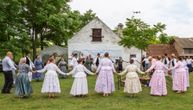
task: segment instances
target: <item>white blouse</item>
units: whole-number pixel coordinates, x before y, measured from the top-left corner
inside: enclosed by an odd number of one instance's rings
[[[86,73],[91,74],[91,75],[95,75],[90,71],[83,65],[82,64],[79,64],[73,70],[66,75],[71,75],[72,73],[73,77],[86,77]],[[85,73],[85,72],[87,72]]]
[[[57,65],[53,63],[50,63],[46,65],[42,70],[38,70],[37,72],[44,73],[42,72],[49,71],[54,71],[64,75],[66,75],[66,73],[64,73],[59,69]]]
[[[74,69],[78,64],[77,59],[74,57],[73,57],[70,63],[70,66],[73,66]]]
[[[138,73],[144,74],[145,73],[141,71],[136,65],[132,64],[130,65],[128,65],[123,72],[118,75],[123,75],[127,73],[126,77],[130,78],[137,77],[138,77],[138,76],[137,72]]]

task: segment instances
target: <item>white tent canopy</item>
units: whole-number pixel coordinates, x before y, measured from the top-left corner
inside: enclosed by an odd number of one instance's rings
[[[64,56],[62,57],[66,58],[68,54],[68,49],[60,46],[55,45],[47,48],[46,48],[40,52],[40,54],[43,59],[44,60],[48,58],[46,57],[50,57],[49,56],[54,54],[55,52],[57,55],[58,56]]]

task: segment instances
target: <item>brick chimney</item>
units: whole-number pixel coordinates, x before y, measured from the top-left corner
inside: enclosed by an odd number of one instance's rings
[[[121,23],[119,23],[117,27],[117,33],[119,37],[123,37],[123,24]]]

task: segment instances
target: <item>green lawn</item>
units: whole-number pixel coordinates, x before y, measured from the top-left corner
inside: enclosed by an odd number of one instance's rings
[[[27,99],[21,99],[15,98],[14,94],[5,95],[1,94],[0,95],[0,110],[167,110],[165,109],[172,110],[193,110],[193,87],[192,87],[184,94],[176,94],[172,92],[171,87],[171,79],[167,77],[168,83],[168,96],[164,97],[154,97],[149,95],[149,88],[143,88],[143,92],[139,93],[137,98],[131,98],[127,96],[123,92],[123,86],[120,91],[116,89],[116,92],[111,96],[107,97],[103,97],[100,95],[95,93],[94,90],[95,81],[96,77],[94,76],[90,76],[88,77],[89,87],[89,93],[88,97],[84,98],[78,98],[70,96],[69,93],[73,80],[72,78],[66,79],[62,79],[60,80],[61,84],[62,92],[56,99],[49,99],[44,95],[40,93],[42,82],[32,82],[32,84],[34,92],[32,96],[33,97],[31,97]],[[3,74],[0,74],[0,87],[2,87],[3,77],[2,79]],[[191,74],[191,85],[193,85],[193,77]],[[116,83],[117,85],[117,80]]]

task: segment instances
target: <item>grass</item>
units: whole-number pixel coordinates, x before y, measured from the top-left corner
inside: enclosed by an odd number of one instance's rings
[[[25,99],[19,99],[14,96],[14,94],[9,94],[8,95],[0,94],[0,110],[124,110],[167,110],[193,110],[193,87],[189,88],[188,92],[184,94],[177,94],[171,91],[171,79],[167,77],[168,91],[168,96],[164,97],[160,97],[150,96],[149,93],[149,88],[143,87],[143,92],[139,93],[137,98],[131,98],[127,96],[127,95],[123,93],[123,86],[120,91],[116,89],[116,92],[111,96],[107,97],[103,97],[100,95],[95,93],[94,90],[95,83],[96,77],[94,76],[90,76],[88,77],[89,89],[89,93],[88,97],[84,98],[79,98],[70,96],[69,94],[70,90],[73,80],[72,78],[64,79],[60,80],[62,92],[56,99],[49,99],[44,95],[40,93],[42,82],[32,82],[33,92],[34,90],[32,97]],[[3,76],[0,72],[0,87],[2,87],[3,83]],[[193,85],[193,76],[191,75],[190,77],[191,81],[191,85]],[[12,93],[13,93],[14,89],[13,88]],[[116,83],[117,85],[117,80]]]

